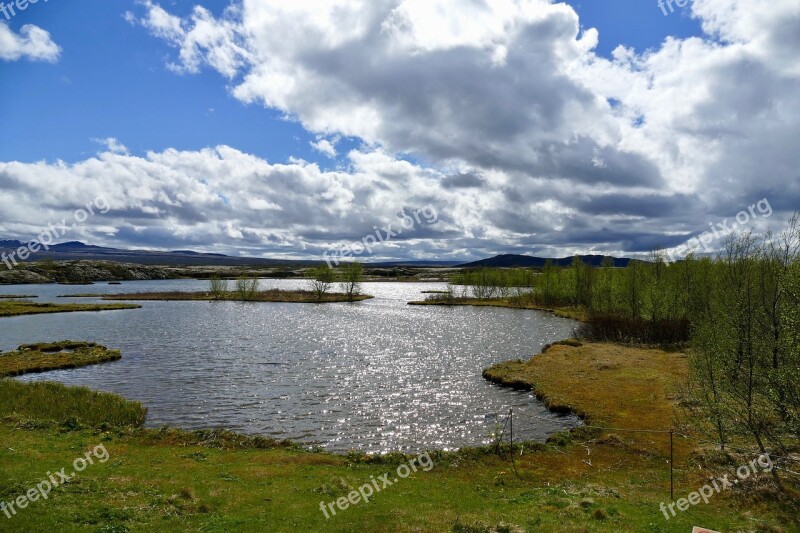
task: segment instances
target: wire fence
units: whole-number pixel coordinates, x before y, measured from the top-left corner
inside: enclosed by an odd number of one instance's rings
[[[516,462],[516,452],[519,447],[520,458],[524,452],[524,441],[518,439],[515,443],[514,428],[515,422],[518,428],[526,421],[530,422],[537,421],[552,422],[552,418],[545,418],[527,413],[516,412],[511,407],[507,413],[496,415],[496,429],[493,436],[492,445],[496,447],[498,454],[502,456],[507,456],[516,476],[520,477]],[[699,445],[713,446],[721,450],[720,443],[680,432],[672,428],[666,429],[625,428],[602,426],[591,424],[583,424],[577,427],[593,429],[614,433],[652,434],[664,437],[664,445],[669,445],[669,454],[668,458],[670,482],[670,498],[674,500],[675,484],[675,439],[680,438],[694,441]],[[758,456],[768,455],[773,468],[788,475],[800,477],[800,473],[791,468],[796,468],[800,471],[800,466],[792,466],[800,463],[800,457],[789,455],[773,455],[770,451],[751,448],[743,448],[726,444],[725,450],[747,455]],[[547,444],[550,448],[561,453],[567,454],[552,444]],[[587,444],[579,444],[586,448],[590,457],[592,451]],[[592,461],[583,459],[582,462],[592,467]],[[508,450],[506,455],[505,451],[506,443]]]

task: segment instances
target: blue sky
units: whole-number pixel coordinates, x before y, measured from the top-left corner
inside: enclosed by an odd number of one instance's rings
[[[74,2],[55,2],[33,6],[10,21],[12,28],[32,23],[48,30],[64,51],[58,64],[20,62],[0,65],[0,92],[16,96],[0,109],[0,160],[36,161],[61,159],[70,162],[82,160],[101,149],[92,139],[118,138],[135,154],[168,148],[191,150],[221,144],[228,144],[272,160],[284,161],[290,156],[305,158],[314,156],[308,142],[312,137],[296,124],[281,119],[280,113],[241,103],[228,96],[224,79],[212,71],[190,76],[176,75],[165,68],[163,59],[170,51],[163,43],[122,19],[126,10],[137,8],[133,1],[81,0]],[[225,2],[209,2],[207,6],[218,10]]]
[[[415,229],[372,253],[370,259],[473,260],[502,252],[564,257],[575,253],[644,254],[656,247],[674,247],[757,202],[769,200],[776,224],[800,205],[800,155],[793,140],[800,137],[800,13],[794,0],[695,0],[665,16],[657,0],[570,0],[567,5],[540,0],[302,0],[245,0],[232,6],[224,1],[41,0],[0,27],[0,238],[30,239],[46,221],[57,221],[100,194],[112,208],[66,238],[111,246],[196,250],[271,257],[314,258],[403,219],[402,213],[429,207],[438,213],[436,224]],[[757,220],[748,229],[776,228],[770,220]]]
[[[0,160],[32,162],[41,160],[75,162],[95,154],[101,147],[91,139],[116,138],[135,154],[168,149],[193,150],[225,144],[274,162],[285,162],[294,157],[316,162],[327,168],[337,164],[309,147],[315,136],[293,121],[284,119],[282,113],[257,104],[246,105],[230,96],[226,79],[207,69],[196,75],[178,75],[166,69],[164,59],[174,53],[164,42],[123,20],[123,13],[142,9],[133,1],[77,0],[35,4],[9,21],[10,28],[17,30],[24,24],[34,24],[48,31],[64,51],[58,64],[24,62],[0,63],[0,92],[6,96],[6,104],[0,107]],[[581,17],[583,28],[596,27],[600,33],[599,53],[607,56],[620,44],[639,50],[658,47],[668,35],[683,37],[700,34],[699,24],[684,12],[665,17],[653,0],[574,0],[569,2]],[[187,16],[196,2],[164,2],[174,14]],[[230,2],[217,0],[199,2],[218,16]],[[344,146],[359,146],[355,138]]]

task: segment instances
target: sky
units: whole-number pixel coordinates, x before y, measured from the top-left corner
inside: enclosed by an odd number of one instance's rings
[[[364,260],[407,259],[465,261],[507,252],[558,257],[590,252],[634,256],[658,247],[675,247],[744,211],[750,215],[741,229],[777,229],[800,204],[800,57],[800,5],[794,0],[681,0],[586,0],[383,0],[103,1],[99,0],[39,1],[21,10],[7,0],[0,0],[0,237],[31,241],[47,226],[100,199],[110,208],[88,218],[61,239],[127,248],[184,249],[252,256],[310,259],[379,234],[382,241],[359,255]],[[431,214],[390,238],[384,228],[398,228],[419,212]]]

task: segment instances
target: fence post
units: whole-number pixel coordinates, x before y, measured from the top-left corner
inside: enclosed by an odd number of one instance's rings
[[[673,502],[674,500],[674,471],[673,467],[674,463],[674,429],[670,429],[670,497]]]
[[[514,442],[513,435],[513,408],[510,408],[509,412],[510,420],[510,431],[511,451],[513,457],[513,440]]]

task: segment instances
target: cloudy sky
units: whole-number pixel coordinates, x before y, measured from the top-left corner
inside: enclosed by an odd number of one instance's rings
[[[439,215],[436,224],[421,224],[375,250],[374,260],[393,258],[468,260],[505,252],[557,256],[591,252],[630,255],[677,245],[767,198],[773,215],[750,222],[755,229],[777,228],[800,203],[800,3],[796,0],[695,0],[682,9],[672,0],[574,0],[563,4],[544,0],[196,0],[76,0],[31,4],[24,10],[0,0],[0,238],[33,239],[48,222],[57,222],[102,195],[111,211],[90,218],[63,239],[122,247],[184,249],[281,258],[318,258],[330,247],[357,240],[387,224],[400,225],[399,213],[430,207]]]

